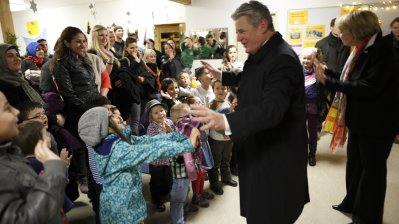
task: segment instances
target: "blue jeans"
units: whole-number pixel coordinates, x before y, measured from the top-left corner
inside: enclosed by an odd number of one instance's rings
[[[170,201],[170,213],[171,219],[173,224],[184,224],[184,205],[187,199],[187,197],[189,190],[191,181],[187,178],[182,178],[184,179],[174,179],[172,189],[170,193],[171,198]]]

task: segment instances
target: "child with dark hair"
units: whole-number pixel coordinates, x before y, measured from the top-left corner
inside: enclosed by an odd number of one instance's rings
[[[142,183],[140,169],[141,164],[151,162],[156,159],[171,157],[186,152],[190,152],[197,144],[197,139],[199,134],[198,130],[193,132],[189,139],[176,132],[158,135],[153,137],[143,136],[138,137],[130,135],[130,127],[125,127],[122,118],[103,107],[95,107],[85,112],[79,120],[78,130],[81,138],[88,146],[94,147],[95,153],[95,159],[100,173],[104,178],[103,188],[100,197],[100,220],[102,224],[117,223],[141,223],[146,217],[146,205],[142,193]]]
[[[214,130],[210,130],[210,136],[209,143],[212,150],[212,154],[214,159],[215,164],[213,168],[208,171],[210,187],[216,194],[221,195],[224,193],[222,186],[222,183],[233,187],[237,187],[237,182],[232,179],[230,169],[230,162],[232,153],[233,143],[231,139],[223,133]],[[222,85],[222,83],[219,79],[213,82],[213,87],[215,94],[215,98],[210,105],[210,109],[214,110],[220,113],[230,113],[230,104],[226,101],[226,97],[228,92],[228,88]],[[219,179],[219,173],[220,171],[221,181]]]
[[[175,79],[171,78],[166,78],[161,82],[162,90],[166,95],[166,97],[163,97],[162,103],[165,103],[169,109],[167,112],[167,117],[170,117],[170,108],[174,107],[173,106],[173,105],[181,103],[178,97],[179,97],[179,89],[178,84]]]
[[[45,171],[43,164],[37,159],[34,152],[37,144],[40,140],[44,140],[49,147],[50,145],[50,139],[47,133],[46,128],[44,124],[38,121],[33,120],[29,120],[22,123],[18,126],[19,134],[13,139],[13,143],[21,148],[23,154],[28,161],[30,166],[33,168],[38,175],[43,175]],[[74,206],[72,201],[65,195],[64,196],[63,212],[67,213]],[[60,158],[66,162],[68,167],[69,166],[72,156],[68,156],[68,151],[64,148],[60,154]],[[66,176],[68,176],[68,172],[66,172]]]
[[[69,153],[73,155],[72,162],[69,171],[69,176],[70,180],[67,185],[66,192],[69,198],[74,201],[79,197],[79,193],[78,188],[79,188],[81,192],[86,194],[88,191],[86,158],[83,143],[77,139],[77,137],[64,127],[65,123],[64,102],[58,93],[51,92],[47,92],[42,94],[44,102],[45,100],[47,107],[46,114],[48,118],[48,129],[54,138],[57,143],[58,149],[67,148]]]
[[[48,131],[49,127],[49,124],[47,115],[45,110],[41,104],[36,102],[29,101],[25,101],[18,105],[16,109],[19,109],[20,113],[18,117],[19,118],[19,122],[21,122],[29,120],[35,120],[40,122],[45,126]],[[49,132],[47,132],[47,134],[51,139],[51,145],[50,149],[55,153],[58,155],[58,146],[53,135]]]
[[[215,97],[211,84],[212,84],[213,75],[209,72],[209,70],[204,67],[200,67],[195,70],[195,76],[197,79],[201,84],[201,85],[194,89],[192,89],[192,95],[199,97],[204,105],[209,108],[209,104]]]

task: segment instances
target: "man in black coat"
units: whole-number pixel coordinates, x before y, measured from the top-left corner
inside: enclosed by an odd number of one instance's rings
[[[271,15],[267,7],[255,0],[241,5],[232,16],[235,21],[237,40],[243,44],[249,57],[245,63],[243,72],[237,73],[221,72],[204,62],[204,66],[227,86],[238,86],[238,107],[236,112],[224,115],[199,106],[192,106],[192,114],[198,116],[195,120],[208,123],[202,129],[210,128],[224,131],[233,140],[238,153],[238,160],[240,187],[240,199],[241,215],[245,217],[250,224],[259,223],[283,224],[294,223],[302,212],[304,206],[309,200],[307,174],[307,136],[305,120],[304,87],[304,78],[299,60],[292,48],[283,40],[281,34],[274,31]]]

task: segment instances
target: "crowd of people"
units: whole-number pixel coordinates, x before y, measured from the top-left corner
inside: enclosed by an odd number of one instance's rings
[[[398,83],[399,17],[391,22],[392,33],[383,38],[376,14],[369,11],[353,12],[331,21],[331,34],[310,48],[304,48],[299,58],[274,27],[268,7],[259,2],[251,1],[242,5],[231,15],[236,24],[237,40],[243,44],[249,56],[245,64],[237,60],[237,47],[226,43],[224,33],[218,34],[216,39],[211,32],[205,37],[183,37],[180,47],[171,37],[158,52],[152,39],[146,39],[142,46],[134,32],[124,39],[124,27],[95,25],[89,38],[77,27],[66,27],[56,42],[53,55],[49,54],[47,41],[43,39],[27,44],[25,57],[20,57],[18,46],[0,43],[0,164],[1,186],[0,221],[7,223],[67,223],[66,213],[71,210],[80,192],[88,194],[96,216],[96,223],[143,223],[146,217],[146,204],[142,195],[141,164],[149,163],[151,201],[157,212],[165,212],[165,201],[170,201],[170,216],[172,223],[184,223],[184,214],[208,207],[211,200],[222,195],[224,186],[239,186],[231,175],[239,175],[241,215],[250,223],[293,223],[301,213],[304,205],[309,202],[307,174],[307,165],[316,166],[317,143],[321,132],[331,132],[333,136],[330,147],[334,150],[344,145],[348,134],[346,178],[347,194],[341,203],[332,207],[336,210],[352,214],[353,223],[382,223],[386,184],[386,162],[398,129]],[[216,68],[205,62],[190,75],[193,59],[223,58],[221,65]],[[209,179],[210,191],[204,190],[204,182]],[[190,184],[193,192],[192,199],[188,199]]]

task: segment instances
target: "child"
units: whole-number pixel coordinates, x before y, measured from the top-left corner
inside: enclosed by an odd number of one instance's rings
[[[225,71],[238,72],[242,71],[243,69],[244,64],[240,61],[237,58],[237,49],[235,45],[229,45],[223,55],[222,65],[221,67],[221,71]]]
[[[173,224],[177,224],[184,223],[184,211],[190,209],[194,211],[198,211],[198,208],[195,206],[190,204],[187,199],[189,191],[191,181],[190,181],[187,169],[186,169],[184,157],[181,155],[172,158],[171,163],[173,182],[171,193],[170,208],[170,216]],[[177,104],[171,108],[171,118],[176,126],[181,120],[185,116],[189,114],[185,112],[189,110],[189,109],[187,104]]]
[[[21,122],[29,120],[35,120],[40,122],[46,127],[46,131],[49,128],[48,123],[48,118],[46,114],[45,110],[41,104],[39,103],[34,102],[30,101],[27,101],[22,103],[17,107],[20,111],[19,117],[19,121]],[[46,132],[51,139],[51,150],[58,155],[58,147],[56,142],[53,136],[50,132]]]
[[[35,153],[37,160],[39,160],[47,171],[42,176],[38,176],[23,157],[20,149],[11,142],[19,133],[17,124],[19,111],[10,105],[4,94],[0,91],[0,171],[1,189],[0,193],[1,203],[1,208],[0,219],[2,223],[59,223],[56,221],[61,220],[60,211],[62,205],[65,186],[67,181],[65,177],[66,164],[55,154],[51,151],[43,140],[39,140],[35,148]]]
[[[212,89],[211,84],[213,77],[213,75],[204,67],[200,67],[195,70],[195,75],[197,79],[201,84],[202,85],[196,88],[197,89],[192,89],[192,94],[200,98],[202,102],[205,106],[209,107],[209,102],[211,102],[215,97],[215,95]]]
[[[195,159],[195,170],[196,178],[194,181],[191,177],[192,182],[193,194],[192,203],[201,207],[208,207],[209,205],[208,199],[213,199],[214,195],[210,193],[203,191],[204,183],[204,179],[206,171],[202,166],[202,145],[196,148],[198,149],[190,156]],[[200,124],[191,120],[189,116],[189,112],[190,108],[188,104],[179,104],[172,107],[171,112],[171,117],[176,126],[178,131],[184,135],[190,134],[192,128],[197,128]],[[186,172],[190,177],[190,172],[192,169],[189,165],[188,157],[185,156],[184,161],[186,168]]]
[[[18,126],[19,134],[13,139],[13,143],[21,148],[22,153],[28,161],[29,165],[33,168],[38,175],[43,175],[45,171],[43,164],[37,159],[34,153],[35,147],[42,138],[49,147],[51,139],[47,134],[46,127],[41,122],[33,120],[29,120],[22,123]],[[65,194],[64,196],[63,213],[67,213],[69,210],[73,208],[73,203]],[[72,156],[68,156],[68,152],[65,148],[61,150],[60,158],[66,162],[68,167],[69,166]],[[63,218],[66,219],[66,217]]]
[[[88,196],[92,205],[93,210],[95,214],[96,223],[100,223],[99,210],[99,204],[100,196],[104,179],[99,173],[96,165],[94,156],[95,152],[92,146],[87,146],[88,154],[88,161],[89,165],[88,174],[88,179],[89,189]],[[86,110],[96,107],[103,107],[107,109],[112,113],[121,116],[120,111],[116,107],[112,105],[108,98],[98,94],[92,94],[87,97],[86,104]]]
[[[179,94],[179,88],[177,83],[175,79],[171,78],[166,78],[161,82],[162,90],[162,91],[168,95],[170,97],[163,97],[163,99],[162,101],[169,109],[173,107],[173,105],[180,103],[181,103],[179,99],[178,100]],[[168,109],[167,113],[167,117],[170,117],[170,112]]]
[[[140,165],[144,163],[149,163],[156,159],[171,157],[186,152],[192,151],[194,146],[196,146],[199,133],[198,130],[193,131],[189,139],[176,132],[165,134],[161,134],[153,137],[143,136],[138,137],[130,135],[130,127],[125,127],[122,118],[103,107],[95,107],[85,112],[79,120],[78,130],[81,138],[88,146],[93,146],[95,150],[95,159],[100,173],[104,178],[103,188],[100,197],[100,219],[102,224],[115,223],[140,223],[146,218],[146,205],[142,193],[142,183],[140,171]]]
[[[165,211],[165,206],[163,200],[171,191],[173,182],[169,159],[165,158],[166,159],[162,159],[154,160],[149,166],[149,171],[151,176],[150,183],[150,191],[153,203],[157,211],[161,212]],[[163,133],[169,133],[174,129],[172,121],[166,118],[166,116],[168,109],[166,105],[161,103],[157,100],[153,99],[146,104],[146,108],[145,110],[148,115],[149,121],[149,125],[147,129],[147,135],[154,136]]]
[[[316,166],[316,158],[315,156],[317,148],[317,135],[319,118],[318,107],[318,97],[319,93],[318,88],[318,84],[316,79],[316,75],[314,70],[313,57],[317,56],[318,49],[313,47],[303,48],[301,56],[305,81],[305,91],[306,115],[307,125],[309,137],[308,141],[309,145],[309,158],[308,162],[310,166]]]
[[[220,168],[221,181],[225,184],[233,187],[237,187],[237,182],[232,179],[230,171],[230,162],[233,144],[229,137],[215,130],[210,130],[210,138],[209,142],[212,150],[212,154],[214,159],[215,164],[213,168],[208,171],[210,187],[216,194],[221,195],[224,193],[223,191],[221,182],[219,180],[219,170]],[[215,92],[215,99],[211,102],[210,109],[223,113],[229,113],[230,104],[225,100],[228,90],[226,86],[223,86],[220,80],[216,80],[213,84],[213,88]]]
[[[191,95],[191,81],[189,73],[187,71],[183,70],[182,72],[178,74],[177,79],[178,79],[179,93],[179,98],[182,99],[183,99],[188,96]]]
[[[238,176],[238,171],[237,156],[237,152],[235,147],[232,148],[232,153],[230,163],[230,171],[232,175]],[[230,109],[229,107],[230,112],[234,112],[236,107],[238,104],[237,99],[237,95],[234,93],[230,91],[227,97],[228,101],[230,104]]]

